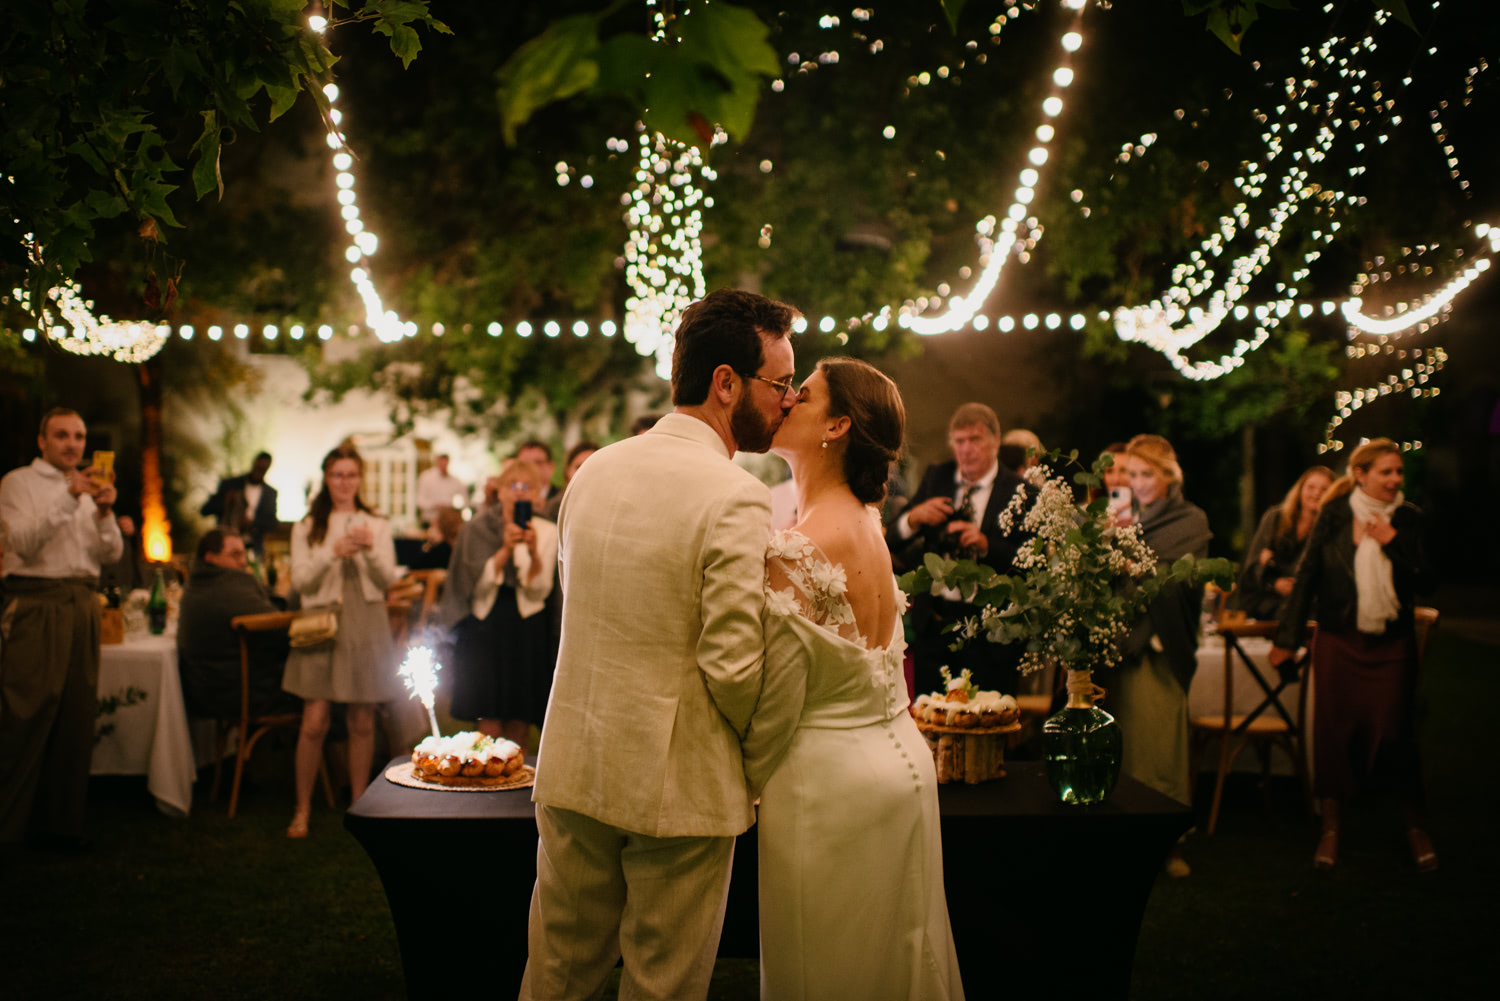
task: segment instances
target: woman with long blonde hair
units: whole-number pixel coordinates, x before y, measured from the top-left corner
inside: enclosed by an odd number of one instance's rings
[[[1341,804],[1380,763],[1388,766],[1401,797],[1411,856],[1420,870],[1427,871],[1437,867],[1437,857],[1423,819],[1423,791],[1414,717],[1417,670],[1414,593],[1431,588],[1422,514],[1401,492],[1404,472],[1401,446],[1381,437],[1360,445],[1351,453],[1346,474],[1330,487],[1296,572],[1296,580],[1282,610],[1271,661],[1277,668],[1289,661],[1303,640],[1308,617],[1315,616],[1319,626],[1313,642],[1315,791],[1322,806],[1322,830],[1313,861],[1317,869],[1333,868],[1338,858]]]

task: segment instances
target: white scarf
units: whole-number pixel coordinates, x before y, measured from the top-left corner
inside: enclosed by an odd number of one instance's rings
[[[1381,545],[1367,530],[1356,548],[1354,560],[1355,580],[1358,598],[1357,611],[1357,629],[1366,634],[1383,634],[1387,622],[1397,618],[1400,606],[1394,587],[1392,566]],[[1364,526],[1374,517],[1389,523],[1391,513],[1404,502],[1404,494],[1399,491],[1390,503],[1379,502],[1357,486],[1348,495],[1356,524]]]

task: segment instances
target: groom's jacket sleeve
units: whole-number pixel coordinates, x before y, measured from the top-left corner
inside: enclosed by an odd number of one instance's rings
[[[766,544],[770,533],[769,495],[759,481],[750,480],[721,498],[704,541],[700,564],[703,575],[701,603],[702,627],[697,646],[697,663],[716,707],[740,738],[744,738],[761,689],[765,645],[761,617],[764,601],[763,577]]]

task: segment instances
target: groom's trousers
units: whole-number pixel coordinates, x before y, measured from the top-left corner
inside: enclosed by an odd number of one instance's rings
[[[529,958],[520,993],[521,1001],[560,1001],[595,997],[619,959],[625,960],[619,995],[621,1001],[691,1001],[707,995],[723,922],[735,839],[731,837],[654,838],[605,824],[580,813],[536,804],[539,835],[537,881],[531,905],[528,936]]]

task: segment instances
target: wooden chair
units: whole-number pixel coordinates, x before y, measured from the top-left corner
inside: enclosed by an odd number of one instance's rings
[[[216,758],[214,778],[209,801],[216,802],[228,733],[235,728],[238,733],[235,768],[228,811],[229,819],[235,817],[244,768],[256,743],[265,734],[279,727],[301,728],[301,711],[266,714],[252,714],[250,703],[250,675],[249,634],[288,629],[298,612],[272,612],[237,616],[230,621],[238,636],[240,656],[240,712],[237,724],[225,719],[216,720]],[[325,762],[319,761],[320,776],[329,807],[334,807],[334,798]]]
[[[1312,794],[1306,755],[1306,705],[1311,676],[1311,634],[1308,640],[1308,653],[1298,665],[1301,685],[1295,710],[1286,707],[1281,697],[1291,680],[1269,679],[1238,642],[1243,638],[1273,636],[1279,624],[1273,621],[1233,620],[1226,618],[1218,623],[1218,634],[1224,642],[1223,704],[1221,713],[1190,716],[1192,775],[1196,776],[1202,748],[1213,737],[1220,741],[1214,792],[1206,829],[1208,835],[1214,834],[1226,779],[1240,753],[1253,743],[1260,757],[1263,780],[1269,776],[1272,747],[1279,746],[1288,753],[1302,783],[1307,802],[1311,810]],[[1235,713],[1234,680],[1236,658],[1249,672],[1264,694],[1259,703],[1248,713]]]
[[[397,598],[387,597],[386,608],[393,642],[399,651],[404,649],[408,643],[411,615],[413,604],[412,600],[405,598]]]
[[[414,570],[408,574],[407,579],[422,582],[424,587],[421,597],[420,608],[416,620],[415,627],[419,632],[424,629],[431,613],[441,595],[447,576],[447,570],[443,569]]]
[[[1419,669],[1425,660],[1425,656],[1432,632],[1436,629],[1440,616],[1439,610],[1428,606],[1416,606],[1414,610],[1414,623],[1416,643],[1416,653]]]

